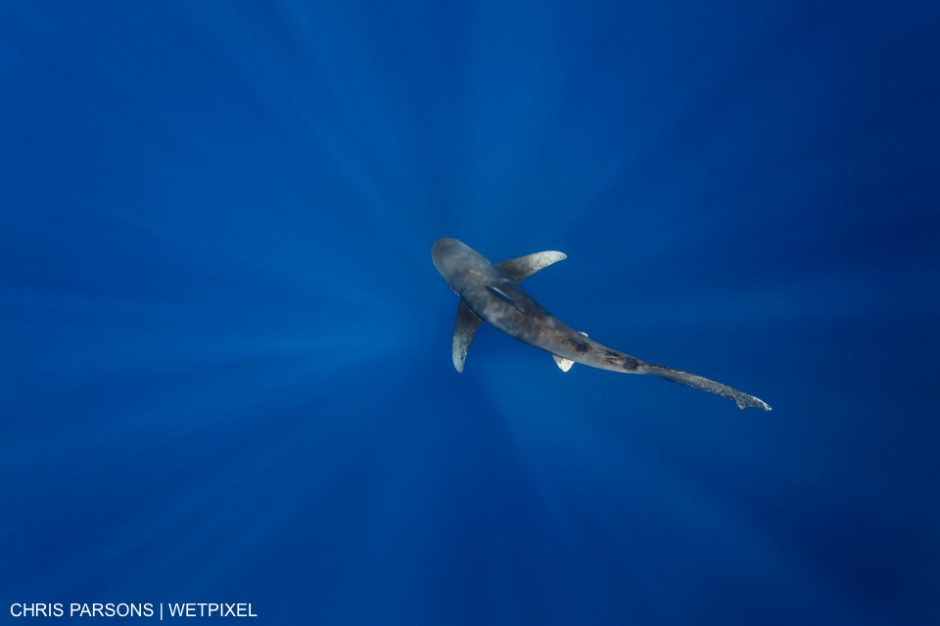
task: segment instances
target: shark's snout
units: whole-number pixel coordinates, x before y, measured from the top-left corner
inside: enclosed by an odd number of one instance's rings
[[[436,261],[442,258],[453,251],[460,242],[456,239],[444,237],[436,240],[432,247],[432,259]]]
[[[448,267],[450,261],[458,254],[468,247],[457,239],[444,237],[439,239],[433,244],[431,253],[432,261],[439,272],[446,278],[449,274]]]

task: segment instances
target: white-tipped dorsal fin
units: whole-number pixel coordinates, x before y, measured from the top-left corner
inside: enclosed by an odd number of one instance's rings
[[[537,272],[545,267],[567,258],[564,253],[557,251],[543,251],[517,258],[496,263],[494,267],[498,268],[504,272],[517,283]]]
[[[516,308],[518,308],[513,298],[506,293],[502,290],[495,286],[487,285],[486,289],[492,294]]]

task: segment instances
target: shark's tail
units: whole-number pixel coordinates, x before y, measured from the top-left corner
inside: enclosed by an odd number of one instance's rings
[[[691,387],[733,400],[740,409],[751,408],[759,408],[766,411],[772,410],[769,404],[756,397],[731,387],[697,375],[663,366],[647,363],[638,364],[636,369],[637,373],[649,374],[661,377],[670,381]]]

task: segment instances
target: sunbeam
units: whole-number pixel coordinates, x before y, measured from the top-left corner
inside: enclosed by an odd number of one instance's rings
[[[0,199],[0,610],[15,612],[47,602],[249,602],[264,624],[927,624],[940,622],[936,593],[939,464],[932,370],[938,347],[937,153],[940,104],[934,10],[909,6],[721,2],[693,6],[588,2],[368,3],[207,4],[181,3],[10,4],[0,24]],[[559,249],[568,259],[526,280],[525,289],[562,322],[634,357],[691,371],[759,394],[775,411],[758,416],[703,393],[648,376],[624,376],[578,365],[563,374],[550,356],[482,325],[460,375],[451,364],[457,298],[431,264],[431,245],[440,237],[458,237],[493,262]]]

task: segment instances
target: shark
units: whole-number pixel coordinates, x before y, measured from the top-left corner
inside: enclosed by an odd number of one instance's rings
[[[492,264],[481,254],[457,239],[444,237],[433,244],[431,253],[433,264],[447,283],[460,298],[454,328],[452,348],[452,358],[455,369],[462,373],[470,345],[480,325],[485,322],[519,341],[552,354],[557,365],[564,372],[569,371],[574,363],[609,371],[628,374],[652,375],[735,401],[739,409],[754,408],[771,411],[770,405],[757,397],[705,377],[644,361],[630,355],[607,347],[560,321],[533,299],[520,285],[523,280],[542,269],[568,257],[563,252],[544,251]]]

